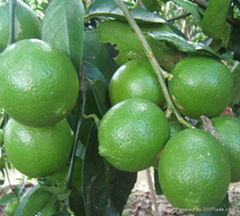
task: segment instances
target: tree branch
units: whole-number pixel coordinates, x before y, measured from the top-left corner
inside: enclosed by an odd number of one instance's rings
[[[12,44],[13,42],[14,44],[15,38],[15,14],[16,0],[10,0],[9,5],[9,31],[8,46]]]
[[[187,127],[192,128],[194,128],[194,126],[184,119],[176,108],[168,91],[168,89],[165,82],[164,77],[167,72],[162,69],[158,63],[158,62],[152,51],[152,50],[144,36],[138,25],[123,2],[121,1],[123,0],[115,0],[116,3],[120,8],[125,16],[125,17],[136,34],[136,35],[152,66],[158,79],[164,95],[168,106],[174,113],[176,116],[179,122]]]

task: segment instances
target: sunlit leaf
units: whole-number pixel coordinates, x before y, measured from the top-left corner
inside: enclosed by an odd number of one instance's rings
[[[97,0],[92,3],[88,9],[86,14],[86,18],[89,19],[95,17],[104,16],[113,17],[121,20],[125,20],[125,18],[121,10],[116,4],[113,0]],[[143,8],[139,7],[135,8],[136,9],[131,10],[131,13],[136,20],[140,22],[163,23],[167,22],[166,21],[158,15]]]
[[[84,7],[81,0],[55,0],[50,3],[47,9],[43,20],[42,33],[42,39],[44,40],[54,47],[65,52],[71,59],[77,69],[79,69],[80,64],[82,56],[83,48],[84,23]]]

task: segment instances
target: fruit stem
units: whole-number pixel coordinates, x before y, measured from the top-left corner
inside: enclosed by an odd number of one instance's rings
[[[152,205],[154,207],[153,211],[153,215],[155,216],[159,216],[160,215],[158,211],[158,206],[157,201],[155,195],[154,187],[153,184],[153,180],[151,174],[151,170],[149,167],[147,170],[146,168],[146,172],[147,182],[149,187],[151,199]]]
[[[95,122],[98,128],[100,121],[100,120],[97,115],[93,113],[94,114],[87,114],[89,115],[83,114],[84,119],[93,119]]]
[[[163,70],[158,63],[158,62],[152,51],[152,50],[144,36],[138,25],[130,13],[128,9],[122,0],[114,0],[119,7],[122,11],[125,17],[134,31],[136,35],[152,66],[157,76],[164,95],[168,106],[174,113],[176,116],[179,122],[185,126],[190,128],[194,128],[194,126],[188,122],[181,116],[179,112],[176,108],[168,91],[167,87],[165,83],[164,78],[166,75],[166,71]]]
[[[78,119],[77,126],[76,126],[74,138],[72,150],[71,154],[69,167],[65,182],[64,189],[68,190],[71,188],[71,184],[72,180],[74,166],[75,156],[77,151],[78,143],[79,143],[78,140],[79,135],[81,126],[84,118],[84,112],[86,104],[86,90],[84,84],[85,77],[84,73],[83,64],[81,61],[81,64],[79,72],[80,86],[80,90],[82,97],[82,108],[80,109],[78,109],[77,117]],[[66,199],[65,201],[65,205],[68,209],[69,205],[69,199]],[[78,103],[79,105],[79,102]]]
[[[135,9],[139,4],[139,0],[138,0],[134,1],[134,2],[133,6],[132,6],[127,7],[131,10]]]
[[[144,8],[145,9],[146,9],[145,5],[142,0],[139,0],[139,3],[140,7]]]
[[[200,115],[200,120],[202,121],[202,125],[204,130],[205,131],[209,133],[215,137],[217,139],[219,139],[219,137],[218,133],[211,120],[212,119],[210,119],[206,116],[202,115],[201,117]]]
[[[12,186],[8,171],[9,170],[5,167],[4,166],[4,170],[7,178],[8,184],[13,194],[15,194],[15,195],[18,200],[20,199],[16,190],[14,190],[13,186]]]
[[[16,0],[10,0],[9,5],[9,21],[10,25],[9,26],[9,31],[8,46],[12,44],[13,42],[14,44],[15,38],[15,12]]]
[[[172,18],[166,21],[169,22],[173,22],[177,20],[185,18],[191,15],[191,13],[187,13],[183,14],[179,16]]]

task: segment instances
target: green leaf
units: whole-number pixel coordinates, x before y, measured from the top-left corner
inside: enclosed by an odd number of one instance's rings
[[[120,9],[113,0],[97,0],[92,3],[88,9],[86,14],[86,18],[89,19],[95,17],[103,16],[112,17],[122,20],[125,20],[125,17]],[[130,11],[132,15],[137,21],[142,22],[161,23],[165,23],[166,21],[158,15],[143,8],[139,7],[138,7]]]
[[[87,216],[120,216],[126,202],[128,198],[129,194],[133,187],[136,180],[136,173],[132,173],[124,172],[117,170],[106,163],[103,158],[99,156],[98,151],[98,142],[97,129],[94,123],[89,129],[90,131],[89,138],[86,143],[87,147],[87,150],[84,162],[83,169],[84,196],[85,204],[85,210]]]
[[[145,7],[150,11],[160,11],[161,9],[161,0],[142,0],[142,3],[143,1]]]
[[[137,58],[145,58],[146,56],[136,36],[131,29],[127,23],[116,21],[106,21],[99,24],[98,31],[99,37],[101,42],[106,43],[110,43],[115,46],[115,48],[119,53],[115,59],[115,61],[119,64],[123,64],[127,62],[129,60]]]
[[[52,215],[51,216],[55,213],[56,213],[57,209],[57,198],[54,196],[53,195],[45,207],[39,212],[40,214],[40,216],[43,215],[47,215],[45,216],[50,215],[48,216]]]
[[[89,63],[85,62],[84,65],[84,69],[86,81],[86,87],[87,91],[86,93],[87,99],[85,111],[86,114],[97,114],[98,117],[102,117],[108,109],[109,108],[109,104],[107,104],[107,85],[104,77],[100,71],[94,66]]]
[[[154,170],[154,179],[156,194],[158,195],[162,195],[163,193],[163,192],[160,185],[159,181],[159,177],[158,172],[155,168]]]
[[[194,17],[199,21],[201,20],[200,9],[197,5],[192,2],[185,0],[172,0],[181,7],[185,9],[186,11],[190,12],[193,16]]]
[[[31,216],[35,215],[45,207],[51,198],[53,194],[43,189],[42,188],[42,187],[38,185],[34,187],[31,190],[26,193],[20,201],[20,203],[15,212],[14,216]]]
[[[204,54],[208,54],[221,58],[225,59],[225,56],[221,55],[217,53],[212,49],[208,46],[202,43],[192,42],[185,39],[175,34],[167,32],[155,32],[153,33],[152,33],[147,34],[153,38],[153,39],[167,42],[176,47],[178,51],[189,53]]]
[[[84,22],[84,7],[81,0],[55,0],[50,3],[47,9],[43,20],[42,33],[42,39],[44,40],[54,47],[65,52],[71,59],[77,69],[79,69],[80,64],[82,56],[83,46]]]
[[[118,64],[123,64],[130,60],[135,59],[142,59],[147,57],[137,37],[128,24],[124,22],[116,21],[105,21],[100,24],[98,28],[99,37],[102,42],[114,44],[115,48],[119,53],[115,59]],[[163,42],[158,41],[154,39],[147,35],[148,32],[156,33],[165,32],[176,32],[181,35],[174,27],[169,24],[165,24],[157,25],[151,24],[153,25],[147,24],[149,25],[142,25],[140,26],[142,30],[145,34],[148,41],[152,49],[160,64],[164,69],[169,70],[172,68],[182,55],[173,47],[169,47]]]
[[[230,204],[229,199],[227,194],[224,199],[217,207],[213,208],[210,208],[209,207],[210,211],[202,213],[197,214],[194,216],[228,216],[229,208],[230,208]],[[204,209],[204,211],[206,211],[209,209]]]
[[[234,59],[239,61],[240,59],[240,42],[239,38],[240,32],[240,28],[237,26],[233,26],[231,34],[230,44],[230,48],[233,50],[234,54]]]
[[[211,0],[208,2],[208,6],[204,14],[203,20],[202,23],[203,32],[209,36],[215,39],[221,40],[224,46],[227,47],[229,40],[231,29],[230,25],[226,21],[231,0]]]
[[[175,34],[166,32],[158,32],[154,33],[149,33],[150,36],[156,40],[165,41],[173,45],[179,50],[183,52],[195,52],[196,50],[196,48],[192,42],[188,41],[185,39]]]
[[[41,186],[41,190],[43,190],[52,194],[56,196],[55,197],[59,200],[65,200],[70,195],[71,191],[63,189],[64,188],[59,187],[55,187]]]
[[[74,188],[73,187],[70,197],[69,201],[71,210],[74,211],[75,215],[78,216],[85,216],[85,213],[83,199],[82,194]]]
[[[110,55],[106,45],[105,44],[100,42],[98,34],[99,33],[95,30],[89,30],[85,32],[84,42],[84,46],[83,59],[98,68],[98,69],[104,76],[107,82],[109,82],[113,74],[116,70],[117,66]]]
[[[232,72],[234,80],[234,90],[232,103],[235,104],[239,102],[240,102],[240,65],[238,62],[233,69],[233,72]]]
[[[13,200],[17,198],[15,194],[6,194],[0,198],[0,205],[5,205]]]

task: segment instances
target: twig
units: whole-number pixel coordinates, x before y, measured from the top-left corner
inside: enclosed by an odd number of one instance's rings
[[[158,207],[157,201],[156,200],[154,188],[152,179],[151,175],[151,171],[149,167],[147,170],[146,168],[146,172],[147,182],[149,187],[151,199],[152,205],[154,207],[153,212],[154,216],[159,216]]]
[[[191,15],[191,13],[187,13],[183,14],[174,18],[172,18],[166,21],[169,22],[173,22],[180,19],[185,18]]]
[[[82,96],[82,109],[77,109],[79,110],[77,114],[77,116],[78,120],[74,138],[72,150],[71,154],[69,167],[67,175],[66,180],[64,187],[66,189],[70,189],[72,180],[74,165],[75,157],[78,145],[78,139],[80,131],[80,128],[83,121],[84,112],[86,103],[86,90],[84,84],[85,77],[84,73],[83,64],[81,64],[81,67],[79,71],[80,81],[80,89]],[[68,207],[69,205],[69,201],[67,198],[65,201],[65,206]]]
[[[218,139],[219,139],[219,136],[216,129],[215,128],[211,120],[206,116],[202,116],[204,115],[200,116],[200,120],[202,121],[203,128],[204,130],[212,135]]]
[[[8,46],[15,42],[15,12],[16,0],[10,0],[9,3],[9,34],[8,43],[7,47]],[[8,183],[10,187],[12,192],[16,194],[16,197],[18,197],[17,191],[13,190],[9,176],[7,168],[5,166],[5,172],[7,177]],[[6,124],[8,120],[8,116],[4,111],[3,115],[4,115],[3,126],[3,128]]]
[[[120,8],[125,16],[125,17],[136,34],[136,35],[150,62],[157,76],[164,95],[168,106],[174,113],[176,116],[179,122],[187,127],[191,128],[195,127],[194,126],[185,120],[180,114],[176,108],[168,92],[168,90],[164,80],[164,74],[166,77],[166,73],[168,74],[167,72],[162,69],[158,63],[158,62],[152,51],[152,50],[144,36],[138,25],[123,2],[121,1],[123,0],[115,0],[116,3]]]
[[[13,42],[14,44],[15,38],[15,12],[16,0],[10,0],[9,5],[9,31],[8,46],[12,44]]]
[[[133,6],[131,6],[127,7],[131,10],[132,10],[138,7],[139,3],[139,0],[135,0]]]
[[[145,10],[146,8],[142,0],[140,0],[139,3],[140,7],[144,8]]]
[[[15,194],[18,199],[19,199],[19,197],[16,190],[14,190],[12,185],[11,182],[7,168],[6,167],[4,168],[8,183],[8,185],[9,185],[12,192],[13,193]]]

